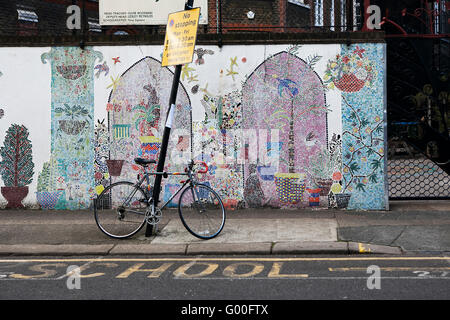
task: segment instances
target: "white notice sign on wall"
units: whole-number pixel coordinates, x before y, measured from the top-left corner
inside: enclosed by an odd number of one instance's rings
[[[185,0],[99,0],[99,17],[100,25],[167,25],[168,14],[175,12],[184,10]],[[194,0],[194,7],[200,7],[200,15],[199,24],[208,24],[208,8],[207,4],[208,0]]]

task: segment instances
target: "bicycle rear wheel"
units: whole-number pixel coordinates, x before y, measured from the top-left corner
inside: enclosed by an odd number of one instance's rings
[[[147,220],[145,216],[148,203],[148,198],[144,191],[130,182],[121,181],[110,185],[94,200],[94,213],[96,222],[101,231],[110,237],[117,239],[122,239],[130,237],[137,233],[143,226]]]
[[[196,185],[187,187],[180,196],[178,208],[181,220],[186,229],[193,235],[201,239],[210,239],[216,237],[222,230],[224,226],[226,217],[224,207],[220,197],[213,189],[205,185],[198,184]]]

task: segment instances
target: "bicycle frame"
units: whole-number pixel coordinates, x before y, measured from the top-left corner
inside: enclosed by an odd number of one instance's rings
[[[144,175],[136,184],[136,186],[141,187],[144,181],[145,180],[147,184],[147,187],[151,185],[150,182],[150,178],[148,178],[152,175],[162,175],[166,177],[170,175],[184,175],[188,176],[188,180],[184,181],[181,187],[177,189],[177,190],[160,208],[160,210],[163,210],[171,201],[173,199],[181,192],[188,183],[196,185],[201,184],[196,181],[193,177],[189,169],[186,173],[178,172],[147,172],[147,168],[143,166],[144,170]],[[194,189],[198,200],[198,198],[199,198],[197,190]],[[144,191],[147,193],[150,191],[148,189]],[[153,198],[149,197],[149,201]],[[156,207],[155,203],[153,205]]]

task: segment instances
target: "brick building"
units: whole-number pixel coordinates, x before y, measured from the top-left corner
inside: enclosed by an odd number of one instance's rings
[[[403,8],[421,8],[423,1],[404,1],[388,2],[384,0],[208,0],[208,25],[204,25],[198,31],[202,33],[259,32],[295,32],[332,31],[336,32],[361,30],[368,31],[364,24],[366,9],[373,4],[378,5],[381,9],[381,15],[386,18],[394,16],[401,25]],[[0,35],[15,35],[68,36],[81,33],[95,35],[105,34],[110,35],[127,35],[164,33],[166,26],[100,26],[98,15],[98,0],[17,0],[0,2]],[[439,33],[449,33],[448,13],[450,6],[449,1],[425,1],[424,9],[439,11],[433,23],[439,28]],[[69,15],[67,8],[72,5],[78,5],[82,17],[81,30],[69,30],[66,25]],[[409,27],[413,26],[413,32],[424,31],[415,29],[413,22],[407,21]]]
[[[249,31],[256,32],[297,32],[318,30],[345,31],[347,22],[352,20],[351,16],[360,17],[361,0],[208,0],[208,25],[200,28],[200,33],[220,33]],[[164,32],[164,26],[100,26],[98,16],[98,0],[17,0],[15,1],[1,1],[0,6],[0,22],[2,26],[0,30],[0,35],[17,35],[21,36],[32,35],[67,35],[67,36],[78,33],[130,35],[137,34],[151,34]],[[66,9],[72,5],[78,5],[82,18],[82,26],[80,30],[71,30],[66,27],[67,20],[70,15]],[[355,9],[350,13],[349,8]]]

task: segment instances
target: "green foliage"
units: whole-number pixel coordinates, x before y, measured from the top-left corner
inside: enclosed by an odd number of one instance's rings
[[[30,184],[32,181],[34,165],[32,158],[32,146],[30,140],[28,139],[29,133],[26,127],[22,125],[12,124],[7,131],[4,142],[4,146],[0,148],[0,153],[2,160],[0,163],[0,170],[2,178],[6,186],[24,186]]]
[[[135,122],[135,126],[138,131],[139,129],[139,124],[143,121],[148,124],[150,124],[156,120],[157,120],[158,114],[160,107],[159,105],[152,105],[148,107],[143,105],[138,105],[132,109],[134,110],[132,111],[137,111],[136,114],[133,119]]]
[[[41,192],[50,191],[50,184],[49,186],[50,178],[50,166],[49,162],[45,162],[43,165],[43,169],[39,175],[38,177],[37,188],[37,192]]]
[[[64,114],[65,115],[73,120],[80,117],[84,117],[87,116],[92,119],[93,118],[89,115],[89,111],[85,108],[80,106],[75,105],[71,107],[67,104],[64,104],[64,108],[60,107],[55,108],[54,113],[55,111],[55,115],[60,116]]]

